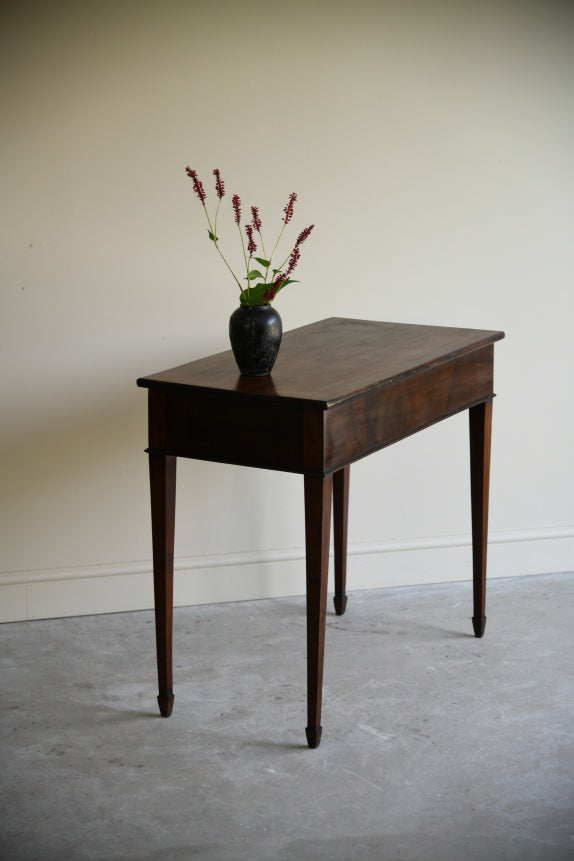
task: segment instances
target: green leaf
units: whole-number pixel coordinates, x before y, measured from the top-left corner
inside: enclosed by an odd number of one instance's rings
[[[249,278],[251,279],[258,278],[264,278],[263,274],[257,270],[251,270],[249,274]],[[243,279],[247,281],[247,278]]]
[[[267,269],[270,265],[270,261],[263,259],[264,258],[255,257],[254,259],[261,265]]]
[[[241,303],[247,305],[257,305],[264,304],[262,298],[264,294],[272,285],[268,283],[260,283],[250,288],[250,290],[244,290],[240,297]]]
[[[215,242],[216,240],[217,242],[218,238],[213,232],[208,229],[208,234],[210,239]]]

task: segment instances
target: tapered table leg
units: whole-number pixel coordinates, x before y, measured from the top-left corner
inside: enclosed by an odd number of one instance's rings
[[[321,737],[321,711],[328,576],[332,490],[332,476],[305,475],[304,481],[305,495],[306,574],[307,592],[307,677],[308,699],[308,724],[306,728],[306,734],[309,747],[314,748],[318,747]]]
[[[474,612],[472,620],[475,636],[481,638],[484,633],[486,622],[485,608],[489,494],[492,412],[492,398],[469,409],[471,485],[473,572]]]
[[[348,516],[350,465],[347,465],[333,474],[334,548],[335,590],[334,599],[335,610],[337,615],[344,614],[347,602],[346,586]]]
[[[176,457],[159,453],[149,452],[154,580],[156,639],[159,692],[158,701],[161,715],[168,718],[171,714],[174,701],[172,667],[173,579],[176,473]]]

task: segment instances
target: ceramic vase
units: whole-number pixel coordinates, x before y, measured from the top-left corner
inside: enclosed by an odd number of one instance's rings
[[[229,323],[229,333],[232,350],[241,374],[248,376],[263,376],[270,373],[277,357],[282,337],[282,324],[280,316],[274,307],[269,304],[250,306],[241,304],[232,314]]]

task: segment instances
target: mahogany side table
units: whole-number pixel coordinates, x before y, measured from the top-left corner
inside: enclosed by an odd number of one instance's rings
[[[307,617],[308,746],[316,749],[321,739],[321,709],[331,511],[333,500],[335,568],[335,610],[338,615],[345,613],[348,497],[350,464],[459,411],[469,410],[474,603],[473,628],[477,638],[484,634],[491,424],[492,416],[494,343],[504,337],[504,332],[331,318],[285,333],[273,374],[257,378],[240,376],[231,350],[137,380],[137,384],[149,390],[149,449],[156,633],[160,712],[168,718],[173,708],[172,667],[173,568],[175,509],[176,458],[185,457],[298,473],[304,475]]]

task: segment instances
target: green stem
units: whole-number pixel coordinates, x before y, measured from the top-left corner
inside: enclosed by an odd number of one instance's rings
[[[282,263],[278,268],[278,272],[280,272],[282,270],[289,259],[292,253],[293,252],[289,252],[289,253],[285,259]]]
[[[214,228],[213,232],[216,237],[217,237],[217,220],[220,206],[221,202],[221,198],[219,198],[215,214],[214,223]]]
[[[262,233],[259,230],[258,232],[261,240],[261,244],[264,258],[267,259],[267,255],[265,249]]]
[[[283,226],[280,232],[277,240],[274,247],[273,251],[271,255],[270,262],[271,262],[274,255],[281,239],[286,226],[286,222],[283,222]]]
[[[203,205],[204,211],[208,222],[211,234],[214,238],[213,241],[218,252],[241,290],[242,290],[241,284],[239,280],[219,247],[217,237],[217,217],[221,200],[220,198],[217,208],[213,227],[204,203]]]
[[[272,260],[275,253],[278,247],[286,226],[286,222],[283,222],[283,227],[282,227],[274,247],[270,258],[269,259],[269,266],[266,272],[265,279],[267,283],[268,277],[269,269],[271,269]],[[291,252],[290,252],[285,259],[281,265],[277,269],[278,274],[282,270],[290,256]]]
[[[244,291],[239,280],[220,249],[218,244],[216,240],[214,242],[216,248],[223,260],[242,292]]]
[[[269,271],[271,267],[272,257],[271,259],[267,257],[267,254],[265,249],[263,237],[261,231],[257,230],[260,238],[263,255],[263,259],[268,260],[268,266],[266,267],[264,279],[267,283]]]
[[[240,224],[237,224],[239,230],[242,247],[245,264],[247,277],[247,285],[248,295],[250,295],[250,285],[249,270],[249,266],[245,246],[243,235]],[[242,292],[244,292],[243,289],[242,287]]]

